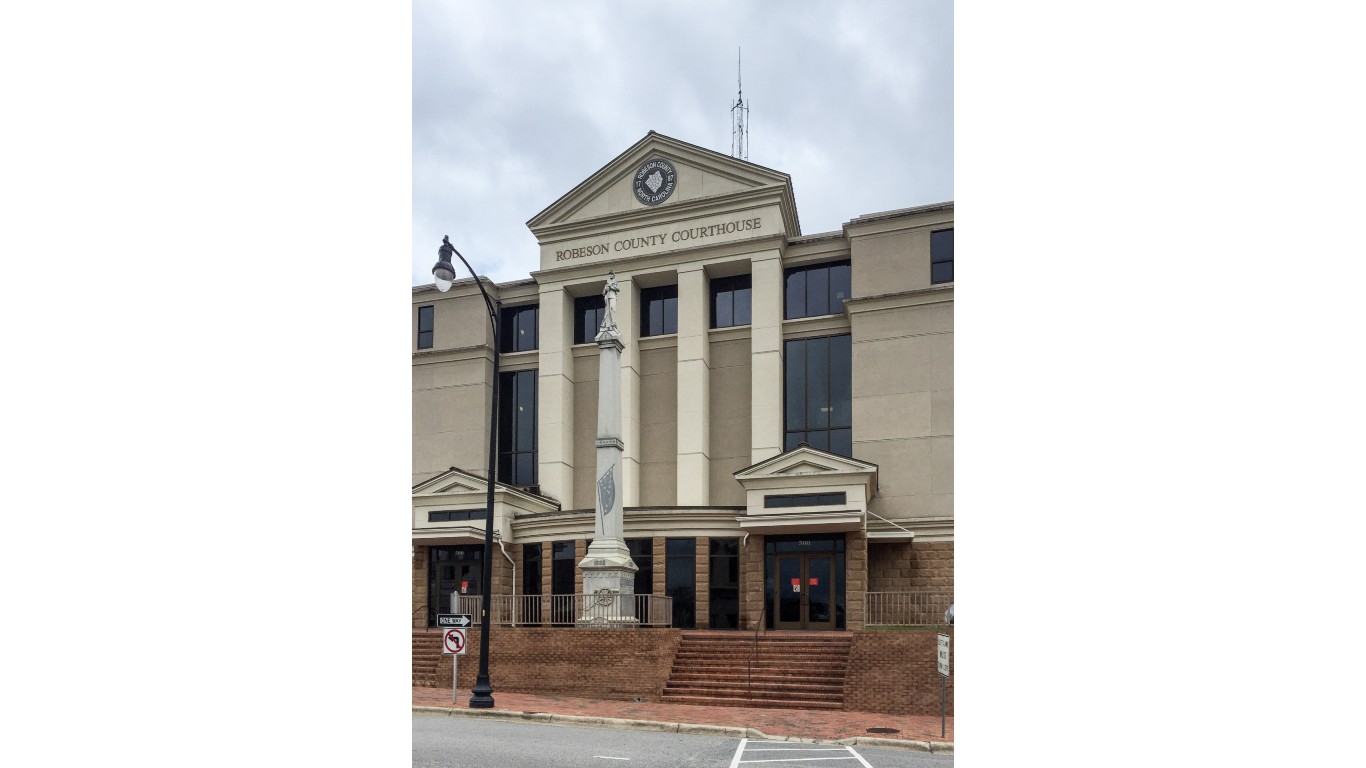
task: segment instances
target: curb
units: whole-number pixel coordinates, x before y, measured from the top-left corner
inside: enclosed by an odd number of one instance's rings
[[[501,720],[524,721],[576,726],[594,726],[628,730],[717,735],[730,737],[802,743],[830,743],[848,746],[873,746],[887,748],[896,748],[940,754],[953,754],[953,742],[930,742],[867,737],[855,737],[831,741],[799,737],[770,736],[754,728],[666,722],[534,712],[530,713],[504,710],[488,710],[412,705],[413,713],[440,714],[448,716],[489,718]]]

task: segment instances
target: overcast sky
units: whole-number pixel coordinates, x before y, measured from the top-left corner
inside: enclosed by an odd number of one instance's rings
[[[446,234],[477,271],[501,281],[524,278],[539,265],[536,241],[525,225],[528,220],[652,130],[719,152],[731,153],[730,108],[736,97],[736,53],[743,48],[743,93],[751,105],[749,161],[791,175],[803,234],[830,231],[861,214],[953,199],[953,20],[950,0],[842,3],[826,2],[441,2],[413,1],[413,285],[427,284],[441,237]]]

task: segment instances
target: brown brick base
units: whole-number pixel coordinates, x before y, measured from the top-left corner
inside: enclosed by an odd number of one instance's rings
[[[854,633],[844,691],[845,709],[903,715],[936,716],[940,714],[941,678],[937,671],[937,635],[942,634],[954,635],[952,630],[930,628],[901,630],[868,630]],[[950,676],[947,680],[947,716],[954,715],[954,679],[952,675],[956,667],[956,651],[951,642]]]
[[[499,690],[541,694],[558,694],[600,699],[660,701],[680,639],[679,629],[617,629],[490,627],[489,677],[496,697]],[[460,657],[458,688],[467,697],[477,677],[479,654],[479,632],[477,627],[470,630],[468,653]],[[436,672],[437,687],[450,687],[453,656],[443,655]],[[430,635],[430,642],[439,647],[439,630],[422,630]]]

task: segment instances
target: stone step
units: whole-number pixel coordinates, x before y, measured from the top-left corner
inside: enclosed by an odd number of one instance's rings
[[[745,698],[720,696],[671,695],[666,691],[663,698],[667,702],[715,706],[804,709],[820,709],[843,710],[843,703],[820,700],[760,698]]]
[[[743,686],[749,681],[765,681],[800,684],[818,684],[842,688],[844,683],[843,676],[815,676],[772,670],[755,670],[751,673],[744,670],[717,672],[702,670],[674,669],[670,676],[670,682],[692,682],[697,681],[723,683]]]
[[[835,683],[800,683],[789,681],[766,681],[754,680],[747,685],[743,680],[735,683],[710,681],[677,681],[671,680],[664,690],[675,692],[711,692],[720,695],[739,695],[748,690],[758,695],[762,692],[773,694],[815,697],[839,701],[843,701],[843,685]]]

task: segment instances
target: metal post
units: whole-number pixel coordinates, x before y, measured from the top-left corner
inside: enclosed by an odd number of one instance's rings
[[[945,738],[946,704],[946,676],[941,675],[941,738]]]
[[[488,670],[489,632],[490,623],[492,543],[494,508],[494,492],[496,480],[497,453],[499,374],[499,321],[495,303],[484,293],[489,308],[493,332],[493,382],[491,402],[489,449],[487,474],[486,518],[483,563],[483,590],[481,608],[479,670],[469,703],[469,708],[494,708],[494,702]],[[475,282],[483,294],[482,284],[476,275]]]

